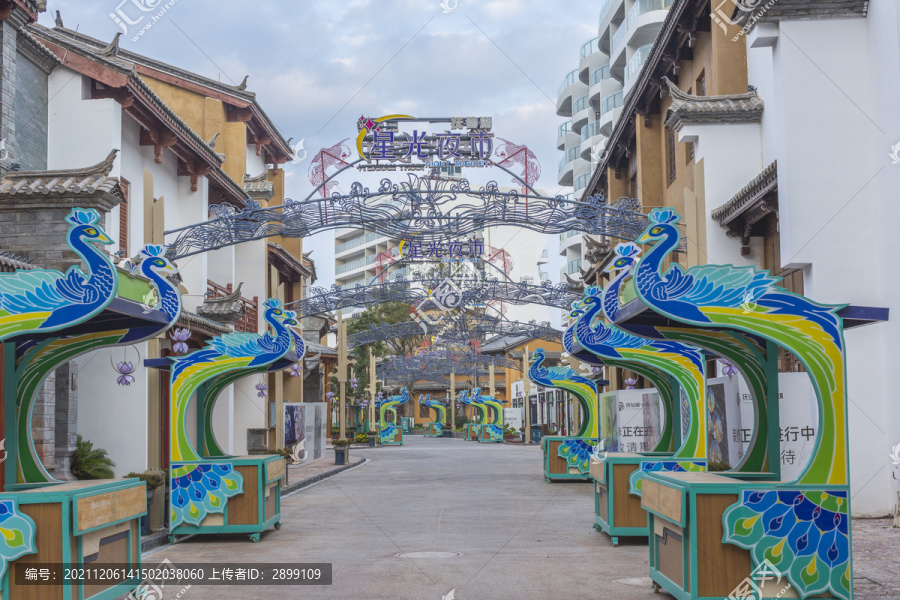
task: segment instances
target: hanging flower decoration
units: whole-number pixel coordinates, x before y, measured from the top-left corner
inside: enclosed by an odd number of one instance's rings
[[[631,390],[635,389],[635,386],[637,382],[637,379],[633,377],[629,377],[624,380],[624,381],[626,385],[626,390]]]
[[[170,336],[174,342],[172,349],[175,354],[188,352],[189,348],[186,342],[190,337],[191,333],[189,329],[185,328],[176,328],[170,332]]]
[[[349,381],[352,390],[356,390],[358,386],[358,379],[356,378],[351,378]]]
[[[303,367],[301,363],[296,363],[290,366],[290,377],[298,377],[302,376],[303,371]]]
[[[134,372],[134,366],[132,362],[126,361],[122,361],[117,363],[114,368],[120,375],[117,379],[117,384],[121,386],[128,386],[135,381],[135,377],[130,374]]]
[[[257,391],[257,396],[260,398],[265,398],[267,394],[268,385],[263,383],[258,383],[255,387]]]
[[[591,367],[591,373],[594,375],[598,375],[601,373],[601,369],[598,367],[595,366]]]
[[[333,392],[330,392],[326,393],[326,398],[329,402],[330,401],[335,397],[335,393]]]
[[[733,363],[725,359],[721,359],[721,363],[723,364],[723,372],[722,370],[723,375],[729,376],[736,375],[738,371]]]

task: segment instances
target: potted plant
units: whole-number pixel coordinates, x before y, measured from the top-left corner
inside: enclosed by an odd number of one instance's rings
[[[519,428],[520,434],[521,432],[521,437],[522,443],[525,443],[525,432],[526,428],[523,426]]]
[[[163,485],[166,481],[166,476],[158,472],[146,471],[142,473],[130,472],[124,476],[125,479],[132,478],[137,478],[146,483],[147,514],[141,517],[141,535],[150,535],[150,530],[149,519],[150,507],[155,495],[155,490]]]
[[[364,433],[357,433],[354,438],[354,442],[358,444],[367,444],[369,439],[369,438],[368,434]]]
[[[337,439],[333,443],[335,454],[335,465],[345,465],[349,464],[349,450],[350,440],[346,439]]]
[[[377,432],[373,430],[370,430],[367,435],[369,447],[374,448],[376,445],[377,436]]]

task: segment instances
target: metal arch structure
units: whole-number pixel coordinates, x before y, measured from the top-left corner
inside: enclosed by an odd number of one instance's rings
[[[333,285],[329,288],[312,287],[305,299],[290,303],[289,307],[305,317],[324,314],[345,307],[354,307],[391,302],[415,304],[428,300],[430,291],[435,289],[445,282],[450,282],[459,289],[458,306],[467,306],[491,300],[498,300],[516,304],[536,304],[565,309],[583,297],[582,293],[569,289],[565,283],[555,285],[549,282],[538,285],[519,282],[472,278],[459,279],[430,277],[417,277],[415,273],[412,278],[398,277],[385,283],[345,288]]]
[[[428,335],[436,338],[435,343],[466,345],[472,340],[483,340],[493,335],[502,335],[540,339],[547,341],[561,341],[563,332],[555,329],[547,322],[527,322],[487,319],[483,319],[475,323],[456,323],[435,333],[425,333],[420,322],[410,321],[394,324],[386,324],[348,337],[348,346],[355,347],[391,339],[404,338]]]
[[[487,367],[491,366],[514,370],[521,369],[521,365],[514,361],[503,357],[477,354],[473,353],[456,354],[443,350],[433,350],[406,357],[396,357],[376,366],[376,376],[380,379],[392,381],[408,381],[431,380],[435,377],[442,377],[453,372],[464,375],[473,372],[481,373],[480,367]]]
[[[422,238],[458,238],[493,226],[516,226],[547,234],[563,233],[572,230],[632,241],[646,228],[647,220],[636,199],[623,198],[610,202],[601,194],[581,200],[542,196],[534,192],[522,194],[516,191],[502,192],[494,180],[476,189],[465,179],[448,181],[409,174],[406,182],[396,183],[384,178],[375,191],[355,181],[347,194],[334,193],[328,198],[307,198],[301,201],[287,201],[281,206],[263,208],[259,202],[248,199],[240,210],[231,204],[222,203],[209,207],[215,218],[204,222],[164,232],[176,237],[169,245],[168,257],[177,259],[241,243],[274,236],[305,237],[324,231],[342,228],[357,228],[396,238],[415,236]]]

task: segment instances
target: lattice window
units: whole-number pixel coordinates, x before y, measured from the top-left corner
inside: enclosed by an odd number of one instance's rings
[[[668,180],[668,185],[671,185],[675,181],[677,173],[676,162],[676,144],[675,133],[673,129],[666,127],[667,147]]]

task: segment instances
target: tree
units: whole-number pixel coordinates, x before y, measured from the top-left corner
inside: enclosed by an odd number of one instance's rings
[[[425,335],[411,337],[390,339],[355,348],[353,352],[355,363],[352,367],[353,376],[360,380],[360,391],[368,385],[369,377],[369,355],[368,348],[372,346],[374,357],[379,358],[390,355],[399,356],[405,356],[420,347],[421,343],[425,340]],[[386,302],[369,307],[357,316],[349,320],[347,327],[348,335],[362,332],[377,328],[384,324],[391,325],[411,321],[410,305],[402,302]]]

